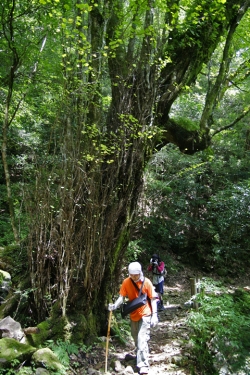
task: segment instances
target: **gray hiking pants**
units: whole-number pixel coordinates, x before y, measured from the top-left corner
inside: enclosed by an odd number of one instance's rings
[[[148,342],[150,338],[150,328],[151,316],[144,316],[141,320],[137,321],[130,321],[131,323],[131,334],[134,340],[137,352],[137,366],[138,368],[145,367],[149,367],[148,357],[149,353]]]

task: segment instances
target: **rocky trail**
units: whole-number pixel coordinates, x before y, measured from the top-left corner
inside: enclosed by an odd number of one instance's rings
[[[185,375],[200,374],[196,367],[197,359],[194,355],[192,337],[193,333],[188,322],[192,310],[191,295],[195,285],[190,282],[198,278],[203,280],[203,294],[212,294],[216,297],[222,294],[228,295],[236,292],[235,301],[241,291],[236,289],[243,288],[250,294],[250,270],[231,277],[220,277],[212,274],[201,276],[200,271],[189,269],[185,266],[177,275],[168,275],[165,280],[163,302],[164,300],[164,310],[158,313],[159,317],[159,323],[157,327],[151,329],[151,337],[149,343],[149,360],[150,364],[149,375],[165,374],[170,375]],[[110,335],[108,343],[108,353],[106,357],[107,343],[107,328],[103,327],[103,337],[93,338],[89,337],[89,342],[84,344],[80,348],[68,343],[57,345],[56,349],[57,361],[60,365],[64,365],[68,368],[64,375],[101,375],[105,373],[109,375],[127,375],[138,374],[136,364],[135,357],[131,359],[131,354],[134,354],[134,344],[130,333],[129,316],[125,320],[121,319],[120,311],[116,310],[110,316],[107,310],[107,317],[112,316]],[[246,355],[243,369],[241,363],[239,368],[240,372],[228,371],[230,367],[230,351],[228,356],[214,346],[217,350],[213,356],[213,364],[218,368],[221,375],[250,375],[250,357]],[[20,323],[16,322],[10,317],[6,317],[2,322],[0,335],[4,332],[2,343],[8,346],[10,337],[20,341],[18,337],[24,338],[24,332],[21,328]],[[35,375],[45,375],[50,373],[42,361],[42,367],[36,367]],[[23,374],[31,374],[33,370],[26,367],[24,362],[19,366]],[[242,335],[238,334],[239,340],[247,339],[248,331]],[[27,334],[29,329],[34,330],[35,326],[25,329]],[[229,347],[230,340],[224,343]],[[8,374],[14,374],[12,368]],[[6,353],[2,346],[1,353]],[[231,354],[235,354],[232,348]],[[222,319],[226,316],[221,314]],[[5,360],[0,358],[0,362]],[[236,309],[236,317],[238,318]]]
[[[189,340],[190,332],[186,325],[186,321],[189,311],[184,304],[191,298],[189,277],[186,273],[177,279],[173,277],[166,280],[164,288],[164,311],[159,312],[159,323],[157,329],[151,329],[151,338],[149,342],[150,354],[150,366],[149,375],[165,374],[174,375],[191,375],[190,368],[193,366],[190,351],[190,344]],[[114,375],[121,375],[138,374],[135,360],[125,360],[126,354],[132,353],[134,348],[132,337],[128,339],[126,344],[122,345],[116,338],[111,336],[109,345],[107,373]],[[95,375],[104,373],[105,365],[105,337],[103,337],[103,343],[96,344],[89,353],[81,353],[76,357],[72,356],[71,361],[72,374],[82,375],[86,374]],[[73,367],[76,360],[80,367],[74,370]]]
[[[191,309],[188,305],[191,297],[191,293],[190,278],[194,277],[193,270],[185,268],[186,269],[175,276],[170,276],[165,280],[164,293],[164,311],[159,312],[159,323],[157,329],[151,329],[151,338],[149,342],[150,356],[150,366],[149,375],[156,375],[160,374],[173,375],[191,375],[194,371],[196,361],[191,352],[190,330],[187,324],[187,319]],[[102,337],[103,341],[93,345],[87,353],[80,351],[78,355],[71,356],[71,363],[69,375],[96,375],[105,373],[105,357],[106,337]],[[111,334],[109,345],[107,367],[107,374],[112,375],[125,375],[138,374],[135,360],[125,360],[126,355],[133,353],[134,345],[131,337],[128,338],[125,344],[122,344],[115,336]],[[231,280],[233,288],[242,287],[246,288],[249,283],[249,274],[240,278],[236,276],[234,280]],[[208,276],[218,280],[218,277]]]

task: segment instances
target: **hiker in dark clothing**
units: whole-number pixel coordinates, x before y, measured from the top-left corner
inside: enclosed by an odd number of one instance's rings
[[[164,281],[164,277],[165,265],[163,261],[162,262],[158,254],[153,254],[150,260],[150,264],[148,267],[148,271],[151,271],[153,275],[153,280],[152,282],[155,287],[155,290],[158,294],[159,299],[158,304],[158,311],[163,311],[164,309],[163,301]]]

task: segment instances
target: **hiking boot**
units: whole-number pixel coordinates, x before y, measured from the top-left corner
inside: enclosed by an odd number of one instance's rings
[[[148,374],[149,372],[149,371],[148,367],[141,367],[139,373],[140,375],[144,374]]]
[[[126,361],[133,360],[134,360],[138,357],[134,354],[131,354],[129,353],[125,355],[125,359]]]
[[[158,313],[159,312],[164,311],[164,306],[162,305],[158,305],[157,308]]]

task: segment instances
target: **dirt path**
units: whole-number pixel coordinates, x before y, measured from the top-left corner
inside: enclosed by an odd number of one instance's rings
[[[159,320],[158,329],[151,329],[151,338],[149,342],[150,354],[150,366],[149,375],[156,375],[160,374],[173,375],[192,375],[195,364],[195,358],[192,358],[190,337],[191,333],[186,323],[190,309],[185,304],[190,300],[191,296],[190,278],[194,275],[193,271],[185,268],[185,271],[181,272],[176,276],[169,277],[165,280],[164,293],[164,304],[165,310],[159,313]],[[104,373],[105,363],[105,337],[103,337],[103,342],[94,345],[88,353],[80,352],[78,356],[72,356],[71,361],[71,371],[67,374],[72,375],[96,375]],[[138,374],[135,360],[125,361],[126,354],[132,353],[134,346],[132,338],[128,338],[125,345],[121,344],[116,337],[112,336],[109,344],[108,363],[108,373],[114,375],[125,375]],[[242,280],[238,279],[233,281],[234,285],[244,287],[249,279],[249,275],[246,275]]]
[[[159,323],[157,329],[151,329],[151,338],[149,343],[150,353],[149,359],[150,365],[149,375],[165,374],[174,375],[190,375],[190,366],[192,362],[188,349],[189,341],[189,332],[186,325],[186,321],[188,313],[188,309],[183,305],[191,298],[189,280],[188,276],[185,274],[178,278],[178,282],[173,278],[166,280],[164,290],[164,302],[165,310],[159,313]],[[134,349],[132,340],[127,344],[127,348],[123,348],[120,352],[115,355],[116,359],[114,363],[112,374],[137,374],[137,369],[135,365],[135,361],[126,361],[124,358],[129,349]]]
[[[190,296],[189,276],[185,273],[183,276],[178,275],[178,280],[172,277],[166,280],[164,288],[164,302],[165,310],[159,313],[159,323],[157,329],[151,329],[151,338],[149,343],[150,353],[150,366],[149,375],[165,374],[174,375],[190,375],[190,364],[191,360],[188,351],[188,343],[189,333],[185,323],[189,311],[184,307],[184,303],[189,300]],[[81,353],[76,357],[72,356],[71,361],[71,372],[68,374],[83,375],[87,374],[92,375],[103,374],[105,366],[105,337],[103,337],[103,343],[95,344],[89,353]],[[124,346],[114,337],[112,337],[109,345],[108,364],[108,373],[114,375],[123,375],[138,374],[135,360],[125,361],[125,355],[133,351],[134,347],[133,341],[130,336]],[[76,362],[79,367],[74,369]]]

